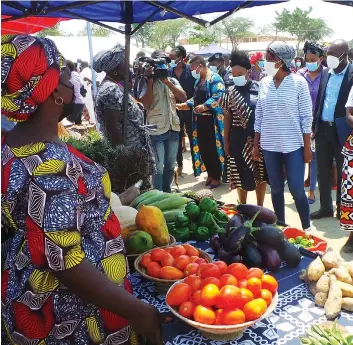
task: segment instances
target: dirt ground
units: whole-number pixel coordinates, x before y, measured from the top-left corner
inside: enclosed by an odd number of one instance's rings
[[[341,250],[349,235],[341,231],[339,225],[339,221],[335,218],[324,218],[326,219],[312,221],[311,223],[313,235],[326,240],[329,244],[328,246],[340,251],[342,256],[346,260],[353,260],[353,254],[344,254]],[[199,177],[195,178],[193,175],[190,151],[184,153],[184,162],[183,175],[178,180],[180,192],[190,190],[197,191],[206,188],[205,186],[206,174],[203,174]],[[301,229],[301,223],[293,199],[286,185],[285,192],[285,201],[286,223],[293,227]],[[222,184],[221,186],[213,190],[215,198],[226,203],[235,203],[236,205],[238,199],[236,191],[230,191],[228,184]],[[273,209],[271,200],[270,187],[268,187],[266,193],[264,206]],[[318,210],[320,205],[319,200],[319,192],[316,190],[316,197],[317,201],[312,205],[310,205],[311,212]],[[248,203],[256,204],[256,199],[255,192],[250,192],[248,195]],[[332,193],[333,200],[335,200],[335,190]]]

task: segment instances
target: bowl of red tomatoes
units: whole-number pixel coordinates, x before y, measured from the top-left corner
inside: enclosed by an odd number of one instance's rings
[[[273,276],[266,274],[259,268],[253,268],[249,269],[241,263],[234,263],[228,266],[222,261],[202,265],[196,273],[174,283],[167,292],[166,301],[168,307],[174,315],[196,329],[200,330],[205,337],[220,341],[227,341],[241,337],[246,328],[267,317],[273,312],[278,302],[278,283]]]

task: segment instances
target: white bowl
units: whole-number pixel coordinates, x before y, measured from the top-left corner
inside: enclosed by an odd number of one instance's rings
[[[240,324],[234,325],[208,325],[197,322],[189,319],[182,316],[172,307],[166,302],[167,305],[171,312],[180,319],[191,326],[197,329],[202,333],[204,337],[220,341],[225,341],[240,338],[245,330],[247,328],[253,325],[263,319],[268,317],[272,313],[276,307],[278,302],[278,293],[276,292],[269,307],[267,309],[265,313],[258,319]],[[184,279],[174,283],[168,290],[167,295],[168,295],[172,288],[178,284],[182,283]]]

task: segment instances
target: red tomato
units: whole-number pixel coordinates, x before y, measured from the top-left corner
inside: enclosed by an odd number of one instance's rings
[[[201,303],[201,290],[197,290],[199,291],[194,292],[192,296],[191,301],[196,305],[200,305]]]
[[[174,262],[175,260],[173,256],[169,253],[166,253],[162,259],[161,264],[163,267],[166,266],[174,266]]]
[[[221,274],[225,274],[227,270],[227,264],[225,262],[221,261],[217,261],[213,263],[220,269],[221,273]]]
[[[245,316],[246,321],[252,321],[257,319],[263,315],[266,311],[267,310],[267,306],[266,302],[262,298],[258,298],[251,301],[246,304],[243,309]]]
[[[200,259],[198,256],[191,256],[190,258],[190,262],[193,263]]]
[[[174,266],[175,267],[182,271],[183,271],[190,262],[190,260],[189,256],[185,255],[181,255],[175,259]]]
[[[247,282],[247,284],[246,288],[250,290],[253,294],[254,295],[258,295],[260,292],[262,288],[262,283],[260,279],[255,277],[251,277]]]
[[[210,284],[205,286],[204,286],[201,291],[201,304],[206,307],[210,307],[216,304],[218,299],[219,293],[219,288],[214,284]]]
[[[246,279],[242,279],[240,280],[239,280],[237,285],[238,285],[239,288],[246,288],[247,284],[247,280]]]
[[[241,324],[245,322],[245,316],[243,311],[239,309],[236,309],[232,310],[223,310],[221,314],[221,320],[222,324],[227,325],[234,325]]]
[[[189,276],[197,273],[197,269],[199,265],[195,263],[190,263],[185,267],[184,274],[187,276]]]
[[[186,254],[186,250],[183,246],[179,245],[173,247],[171,253],[174,258],[176,258],[182,255],[185,255]]]
[[[240,263],[234,263],[230,265],[229,265],[227,269],[227,273],[232,275],[237,278],[238,281],[246,278],[248,274],[248,270],[246,266],[244,264]]]
[[[278,284],[276,280],[273,276],[265,274],[262,278],[262,288],[265,289],[269,290],[273,295],[275,294],[278,288]]]
[[[173,248],[174,247],[166,247],[164,248],[163,248],[166,252],[171,253],[171,252]]]
[[[195,273],[199,276],[201,276],[201,272],[207,267],[207,263],[202,263],[200,264],[199,265],[199,266],[197,270],[197,273]],[[198,264],[196,260],[195,262],[197,264]]]
[[[196,275],[191,275],[189,276],[182,282],[188,284],[192,289],[193,292],[195,292],[201,289],[201,277],[200,277]]]
[[[248,277],[247,275],[246,279],[251,279],[249,278],[255,277],[261,279],[262,279],[263,275],[264,275],[263,271],[259,268],[253,267],[255,268],[250,268],[249,270]]]
[[[147,268],[148,264],[151,262],[152,262],[151,254],[149,252],[148,254],[144,254],[141,259],[141,266],[145,268]]]
[[[187,301],[182,303],[179,308],[179,314],[186,318],[192,318],[194,311],[196,306],[190,301]]]
[[[178,284],[170,291],[166,297],[166,301],[169,305],[173,307],[177,307],[181,305],[184,302],[186,302],[190,300],[192,294],[192,290],[190,286],[189,285],[184,283],[179,283],[181,284]]]
[[[189,257],[194,256],[199,256],[200,254],[198,249],[189,244],[185,244],[181,245],[186,249],[186,255],[191,256]]]
[[[209,263],[204,269],[202,269],[201,273],[201,277],[204,278],[211,277],[220,278],[221,274],[221,272],[218,266],[214,265],[216,264]]]
[[[207,261],[206,260],[202,258],[197,258],[199,259],[195,260],[195,264],[196,263],[200,265],[203,263],[207,263]]]
[[[221,288],[217,302],[217,307],[223,309],[233,309],[237,307],[238,302],[241,298],[241,294],[239,288],[233,285],[225,285],[225,286]]]
[[[157,248],[156,248],[151,251],[151,256],[152,260],[157,262],[161,262],[164,256],[167,252],[166,253],[163,249]]]
[[[201,283],[201,289],[205,286],[209,284],[213,284],[217,286],[218,287],[220,287],[220,283],[219,279],[213,277],[209,277],[204,279],[203,279]]]
[[[216,319],[214,324],[217,325],[222,325],[221,314],[222,316],[223,309],[217,309],[215,312]]]
[[[161,267],[159,263],[157,262],[153,262],[153,261],[149,263],[147,267],[147,274],[152,277],[159,278],[160,276],[161,271]]]
[[[229,274],[222,274],[220,278],[220,287],[222,287],[226,285],[232,285],[237,286],[238,282],[236,278],[233,276]]]
[[[200,323],[205,324],[212,325],[215,321],[216,319],[215,312],[210,308],[205,307],[201,305],[197,305],[194,312],[193,316],[195,321]]]
[[[237,308],[242,309],[243,309],[244,305],[249,302],[253,300],[254,298],[254,297],[251,291],[247,289],[241,288],[240,287],[240,292],[241,298],[237,300]]]
[[[266,301],[268,307],[271,304],[272,300],[273,297],[271,292],[270,291],[266,289],[262,289],[260,292],[260,293],[257,297],[261,298]]]

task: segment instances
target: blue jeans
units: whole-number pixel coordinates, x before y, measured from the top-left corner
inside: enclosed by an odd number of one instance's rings
[[[173,180],[174,174],[174,169],[178,150],[179,140],[179,132],[171,130],[161,135],[151,135],[151,140],[155,151],[156,165],[157,170],[156,174],[152,177],[154,188],[164,192],[171,193],[171,185]]]
[[[312,160],[310,164],[310,191],[312,191],[316,190],[317,180],[317,167],[316,156],[316,152],[312,152]]]
[[[263,150],[264,158],[271,188],[271,192],[273,207],[279,221],[286,223],[285,222],[285,210],[284,187],[284,174],[283,167],[285,167],[289,189],[291,194],[294,199],[296,207],[300,217],[303,229],[306,229],[310,227],[310,213],[308,201],[304,187],[304,180],[305,166],[303,156],[303,147],[293,152],[288,153],[274,152]]]

